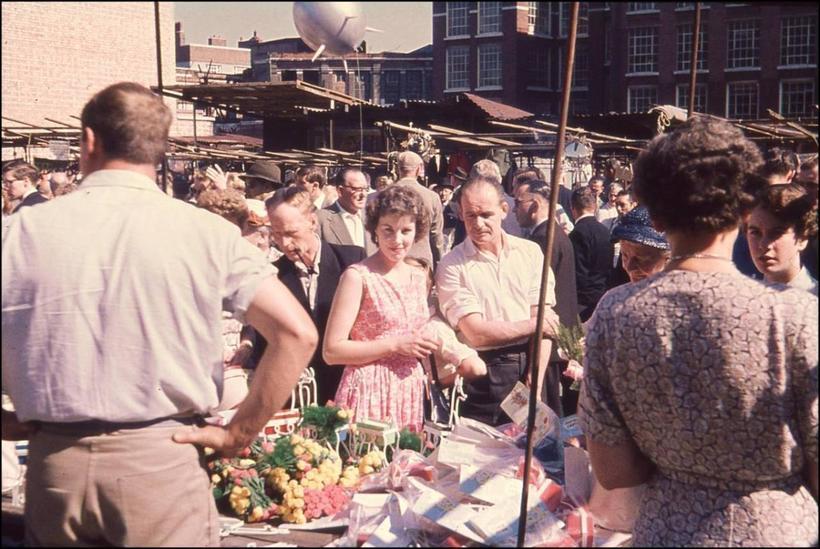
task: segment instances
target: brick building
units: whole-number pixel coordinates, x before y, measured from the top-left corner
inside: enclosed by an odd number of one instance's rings
[[[46,117],[69,123],[77,123],[71,116],[79,116],[83,106],[93,94],[110,84],[125,80],[138,82],[147,86],[157,86],[157,64],[154,7],[152,2],[2,2],[2,111],[4,116],[32,124],[53,126]],[[163,79],[165,85],[175,84],[174,35],[174,10],[172,2],[160,2],[160,21]],[[20,152],[3,149],[3,158],[10,155]],[[165,100],[174,109],[173,100]],[[4,120],[3,126],[11,124]]]
[[[767,107],[788,116],[817,118],[812,106],[817,103],[817,13],[815,4],[795,2],[763,2],[755,3],[703,3],[696,110],[731,118],[765,118]],[[434,97],[438,99],[455,92],[470,91],[540,114],[558,113],[569,15],[569,2],[433,2]],[[687,105],[689,68],[694,8],[693,2],[581,2],[571,113],[642,112],[653,104]]]
[[[177,83],[181,85],[215,84],[224,83],[230,80],[241,80],[243,76],[251,67],[251,50],[246,47],[228,47],[226,39],[216,35],[210,37],[207,44],[187,44],[181,22],[175,22],[176,72]],[[177,124],[179,135],[192,136],[209,136],[214,134],[216,119],[211,109],[203,107],[197,108],[195,118],[193,103],[178,101],[176,110]],[[196,121],[196,131],[194,131],[194,121]]]
[[[346,73],[342,57],[324,54],[314,62],[312,58],[314,53],[300,38],[287,38],[262,42],[254,31],[254,36],[247,41],[239,41],[240,46],[252,48],[252,68],[249,80],[278,82],[300,80],[371,101],[377,104],[393,104],[401,100],[431,100],[433,93],[432,83],[433,65],[432,46],[428,45],[408,53],[391,52],[371,53],[364,52],[346,56],[348,68]]]

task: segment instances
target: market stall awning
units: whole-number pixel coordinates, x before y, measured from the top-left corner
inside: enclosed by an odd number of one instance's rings
[[[169,97],[196,103],[200,105],[226,109],[263,117],[301,113],[301,109],[327,109],[334,105],[347,106],[367,103],[366,101],[332,90],[298,80],[285,82],[261,82],[226,84],[168,86],[163,88],[163,94]],[[153,91],[160,91],[155,86]]]

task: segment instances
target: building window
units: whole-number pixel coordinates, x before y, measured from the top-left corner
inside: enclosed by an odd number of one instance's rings
[[[581,114],[589,114],[589,105],[587,92],[573,92],[570,99],[570,111],[572,115]]]
[[[653,105],[657,104],[657,86],[632,86],[628,88],[628,113],[640,113],[647,112]]]
[[[790,117],[798,117],[811,116],[813,111],[813,106],[816,102],[815,89],[815,82],[810,79],[802,79],[798,80],[784,80],[780,82],[780,112],[783,116]]]
[[[604,34],[603,38],[604,44],[604,63],[607,64],[611,63],[611,42],[612,38],[608,25],[604,27]]]
[[[535,48],[531,50],[531,62],[529,66],[530,70],[530,85],[544,87],[548,87],[550,83],[550,51],[543,48]]]
[[[455,46],[447,49],[446,58],[446,80],[448,89],[464,89],[469,88],[468,72],[469,56],[469,46]]]
[[[400,78],[401,76],[400,71],[394,70],[381,72],[381,91],[383,102],[390,105],[398,103],[401,99]]]
[[[585,42],[577,42],[573,71],[573,80],[572,85],[573,89],[580,88],[587,88],[589,85],[589,63],[588,44]]]
[[[468,20],[469,10],[469,2],[446,2],[447,9],[446,13],[447,25],[447,37],[469,35],[469,24]]]
[[[677,55],[676,70],[683,71],[688,71],[691,67],[691,53],[693,34],[692,32],[693,24],[684,24],[677,27]],[[707,66],[707,41],[708,35],[702,23],[699,34],[699,45],[697,70],[706,70]]]
[[[588,36],[589,28],[589,19],[588,15],[589,7],[588,2],[579,2],[579,8],[577,34],[579,36]],[[569,33],[569,27],[571,4],[570,2],[560,2],[559,21],[560,37],[567,37]]]
[[[405,74],[405,85],[404,98],[410,100],[418,100],[424,98],[424,84],[423,82],[424,78],[423,71],[419,70],[408,70]]]
[[[759,21],[755,20],[746,20],[744,21],[734,21],[729,23],[727,35],[728,68],[755,68],[759,66]]]
[[[787,17],[783,18],[781,26],[781,65],[811,65],[816,64],[817,36],[817,16],[801,16],[799,17]]]
[[[640,73],[657,72],[657,28],[650,27],[644,28],[634,28],[629,30],[628,39],[629,65],[628,73]]]
[[[502,57],[500,44],[486,44],[478,46],[478,87],[501,86],[502,82]]]
[[[548,2],[528,2],[528,34],[535,34],[551,36],[551,25],[550,8],[551,4]]]
[[[676,2],[676,9],[693,9],[695,6],[695,2]]]
[[[707,113],[707,104],[708,86],[705,84],[696,84],[694,106],[695,112],[702,113]],[[689,103],[689,84],[678,84],[676,90],[676,106],[683,109],[688,109]]]
[[[727,84],[727,106],[726,117],[736,119],[755,119],[758,115],[758,86],[757,82],[735,82]]]
[[[501,2],[478,2],[478,33],[480,34],[501,32]]]
[[[657,11],[656,2],[628,2],[627,13],[636,12]]]

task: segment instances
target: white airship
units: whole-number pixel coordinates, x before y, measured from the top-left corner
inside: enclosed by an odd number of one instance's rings
[[[382,32],[376,29],[368,28],[366,24],[366,19],[360,2],[294,2],[293,11],[294,23],[299,35],[309,47],[315,51],[313,62],[324,52],[337,55],[342,55],[355,52],[362,42],[366,31]]]

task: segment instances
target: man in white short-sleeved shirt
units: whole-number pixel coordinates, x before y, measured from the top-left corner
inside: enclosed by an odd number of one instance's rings
[[[157,188],[155,167],[163,160],[172,114],[159,97],[140,84],[124,82],[107,87],[92,98],[83,109],[80,166],[85,178],[77,192],[16,214],[4,227],[2,245],[2,379],[16,412],[2,412],[3,439],[29,439],[25,516],[27,545],[219,546],[217,514],[199,444],[233,456],[250,443],[268,420],[285,403],[316,346],[317,332],[306,313],[279,280],[263,253],[242,238],[238,229],[218,216],[169,197]],[[271,344],[259,365],[248,395],[228,426],[197,426],[199,418],[217,407],[223,387],[222,309],[255,326]]]
[[[491,178],[473,176],[461,187],[460,204],[468,238],[443,257],[436,271],[437,293],[442,314],[464,342],[477,350],[487,365],[487,375],[464,384],[468,397],[463,406],[461,415],[495,425],[510,421],[499,405],[518,380],[528,380],[527,368],[531,336],[535,333],[543,255],[537,244],[505,233],[500,226],[508,211],[500,185]],[[550,338],[555,332],[558,317],[551,308],[555,304],[554,277],[551,272],[545,300],[547,307],[543,335]],[[544,366],[552,348],[548,340],[542,344],[539,386],[543,382]]]

